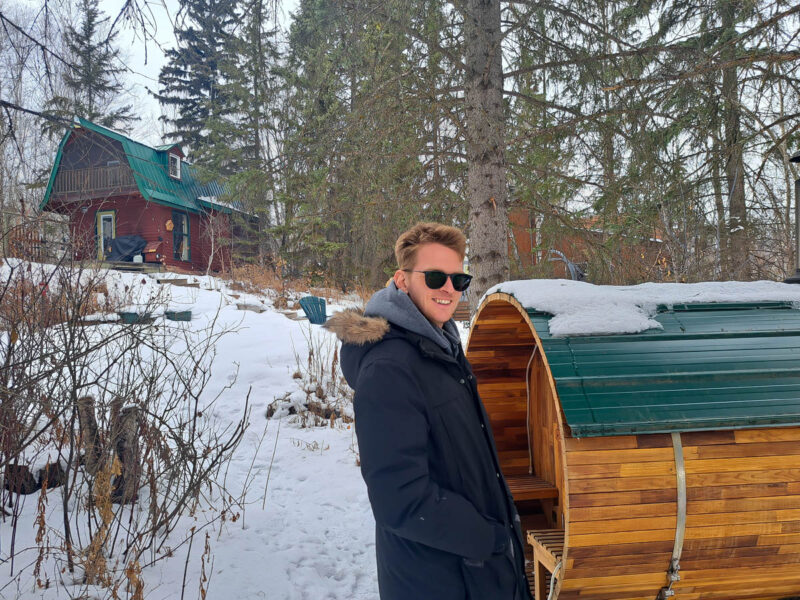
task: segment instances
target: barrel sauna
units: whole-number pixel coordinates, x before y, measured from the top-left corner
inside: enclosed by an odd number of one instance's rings
[[[531,551],[537,600],[547,599],[554,578],[552,598],[596,600],[713,599],[779,599],[800,595],[800,308],[788,302],[738,303],[661,306],[654,318],[664,327],[635,334],[558,337],[549,334],[550,315],[523,306],[512,294],[498,292],[486,296],[473,319],[467,349],[494,432],[502,468],[521,515]]]

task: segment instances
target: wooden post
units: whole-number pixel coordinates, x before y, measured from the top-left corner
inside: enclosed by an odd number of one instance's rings
[[[534,558],[535,593],[535,600],[547,600],[549,590],[546,589],[548,572],[546,570],[543,564]]]
[[[112,499],[115,503],[127,503],[135,501],[138,496],[139,479],[140,475],[138,435],[139,431],[139,409],[135,406],[128,406],[121,409],[121,400],[115,402],[117,407],[112,407],[112,437],[116,453],[121,465],[121,474],[115,478]]]
[[[94,406],[94,399],[90,396],[85,396],[77,399],[77,406],[82,443],[85,454],[84,465],[87,473],[93,477],[95,477],[101,466],[102,460],[102,452],[100,446],[100,441]]]

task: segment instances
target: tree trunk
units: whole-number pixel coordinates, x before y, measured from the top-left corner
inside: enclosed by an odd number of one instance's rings
[[[503,82],[500,17],[501,13],[499,0],[468,0],[465,19],[466,59],[466,140],[468,165],[467,192],[470,207],[469,226],[469,252],[470,270],[474,277],[469,306],[474,310],[480,298],[488,288],[507,279],[509,275],[507,197],[504,132],[505,120],[502,92]]]
[[[723,153],[715,131],[715,137],[712,148],[712,157],[711,174],[712,186],[714,193],[716,218],[717,220],[717,239],[719,250],[718,272],[714,275],[723,279],[726,277],[730,269],[730,257],[728,237],[728,229],[722,184],[722,172],[721,161]]]
[[[729,246],[731,259],[729,263],[731,270],[724,275],[730,278],[750,279],[747,212],[746,207],[744,183],[743,146],[740,123],[740,110],[738,94],[738,74],[735,66],[723,68],[722,81],[723,120],[725,140],[725,167],[729,204]],[[735,36],[735,17],[740,2],[732,1],[722,4],[722,27],[725,32]],[[731,61],[735,56],[735,46],[729,42],[728,47],[723,53],[723,61]]]
[[[84,396],[77,399],[77,407],[82,443],[84,450],[84,466],[87,473],[93,477],[97,475],[102,463],[102,452],[100,444],[100,438],[95,414],[94,399],[90,396]]]
[[[604,227],[610,225],[614,226],[619,225],[618,213],[619,201],[619,192],[617,188],[614,135],[614,117],[605,116],[599,123],[602,164],[603,200],[602,211]],[[603,54],[607,56],[611,54],[612,50],[610,42],[611,33],[609,22],[609,8],[607,2],[602,2],[599,7],[602,12],[601,26],[603,33]],[[603,93],[602,109],[606,112],[610,112],[612,108],[611,92],[606,89]],[[622,264],[622,257],[618,253],[614,258]],[[601,73],[602,80],[607,80],[608,73]],[[604,69],[602,63],[597,68]]]
[[[139,430],[139,412],[137,407],[131,406],[122,408],[118,406],[112,412],[119,416],[115,419],[112,415],[112,437],[117,455],[121,465],[121,474],[115,478],[112,496],[112,501],[116,503],[130,503],[137,499],[141,468],[139,462],[139,446],[138,442]]]

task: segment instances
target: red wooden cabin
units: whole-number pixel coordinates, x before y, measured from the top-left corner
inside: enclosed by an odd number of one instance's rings
[[[142,254],[144,262],[153,262],[188,271],[222,270],[229,267],[231,255],[232,208],[217,201],[224,191],[216,182],[200,183],[196,169],[186,162],[178,144],[153,148],[106,128],[79,118],[61,140],[40,210],[69,215],[72,240],[76,259],[108,260],[112,239],[136,234],[147,242]]]
[[[538,228],[535,212],[525,207],[517,206],[509,209],[509,255],[516,259],[520,272],[529,274],[535,272],[548,278],[574,278],[574,274],[584,274],[590,258],[598,249],[604,245],[612,234],[607,231],[598,216],[587,216],[574,227],[551,222],[548,235],[542,235],[540,222]],[[660,280],[667,269],[670,259],[669,250],[662,240],[663,235],[655,230],[649,239],[638,235],[615,234],[624,237],[625,243],[619,244],[619,253],[615,258],[617,264],[626,266],[630,279],[642,281]],[[540,269],[532,271],[538,264]]]

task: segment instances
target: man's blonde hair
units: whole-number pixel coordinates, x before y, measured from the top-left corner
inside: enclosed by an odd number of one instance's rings
[[[399,269],[410,269],[415,265],[417,252],[420,246],[431,243],[437,243],[455,251],[463,261],[466,251],[466,239],[463,233],[457,228],[437,223],[425,222],[420,222],[400,235],[395,245],[395,255]]]

